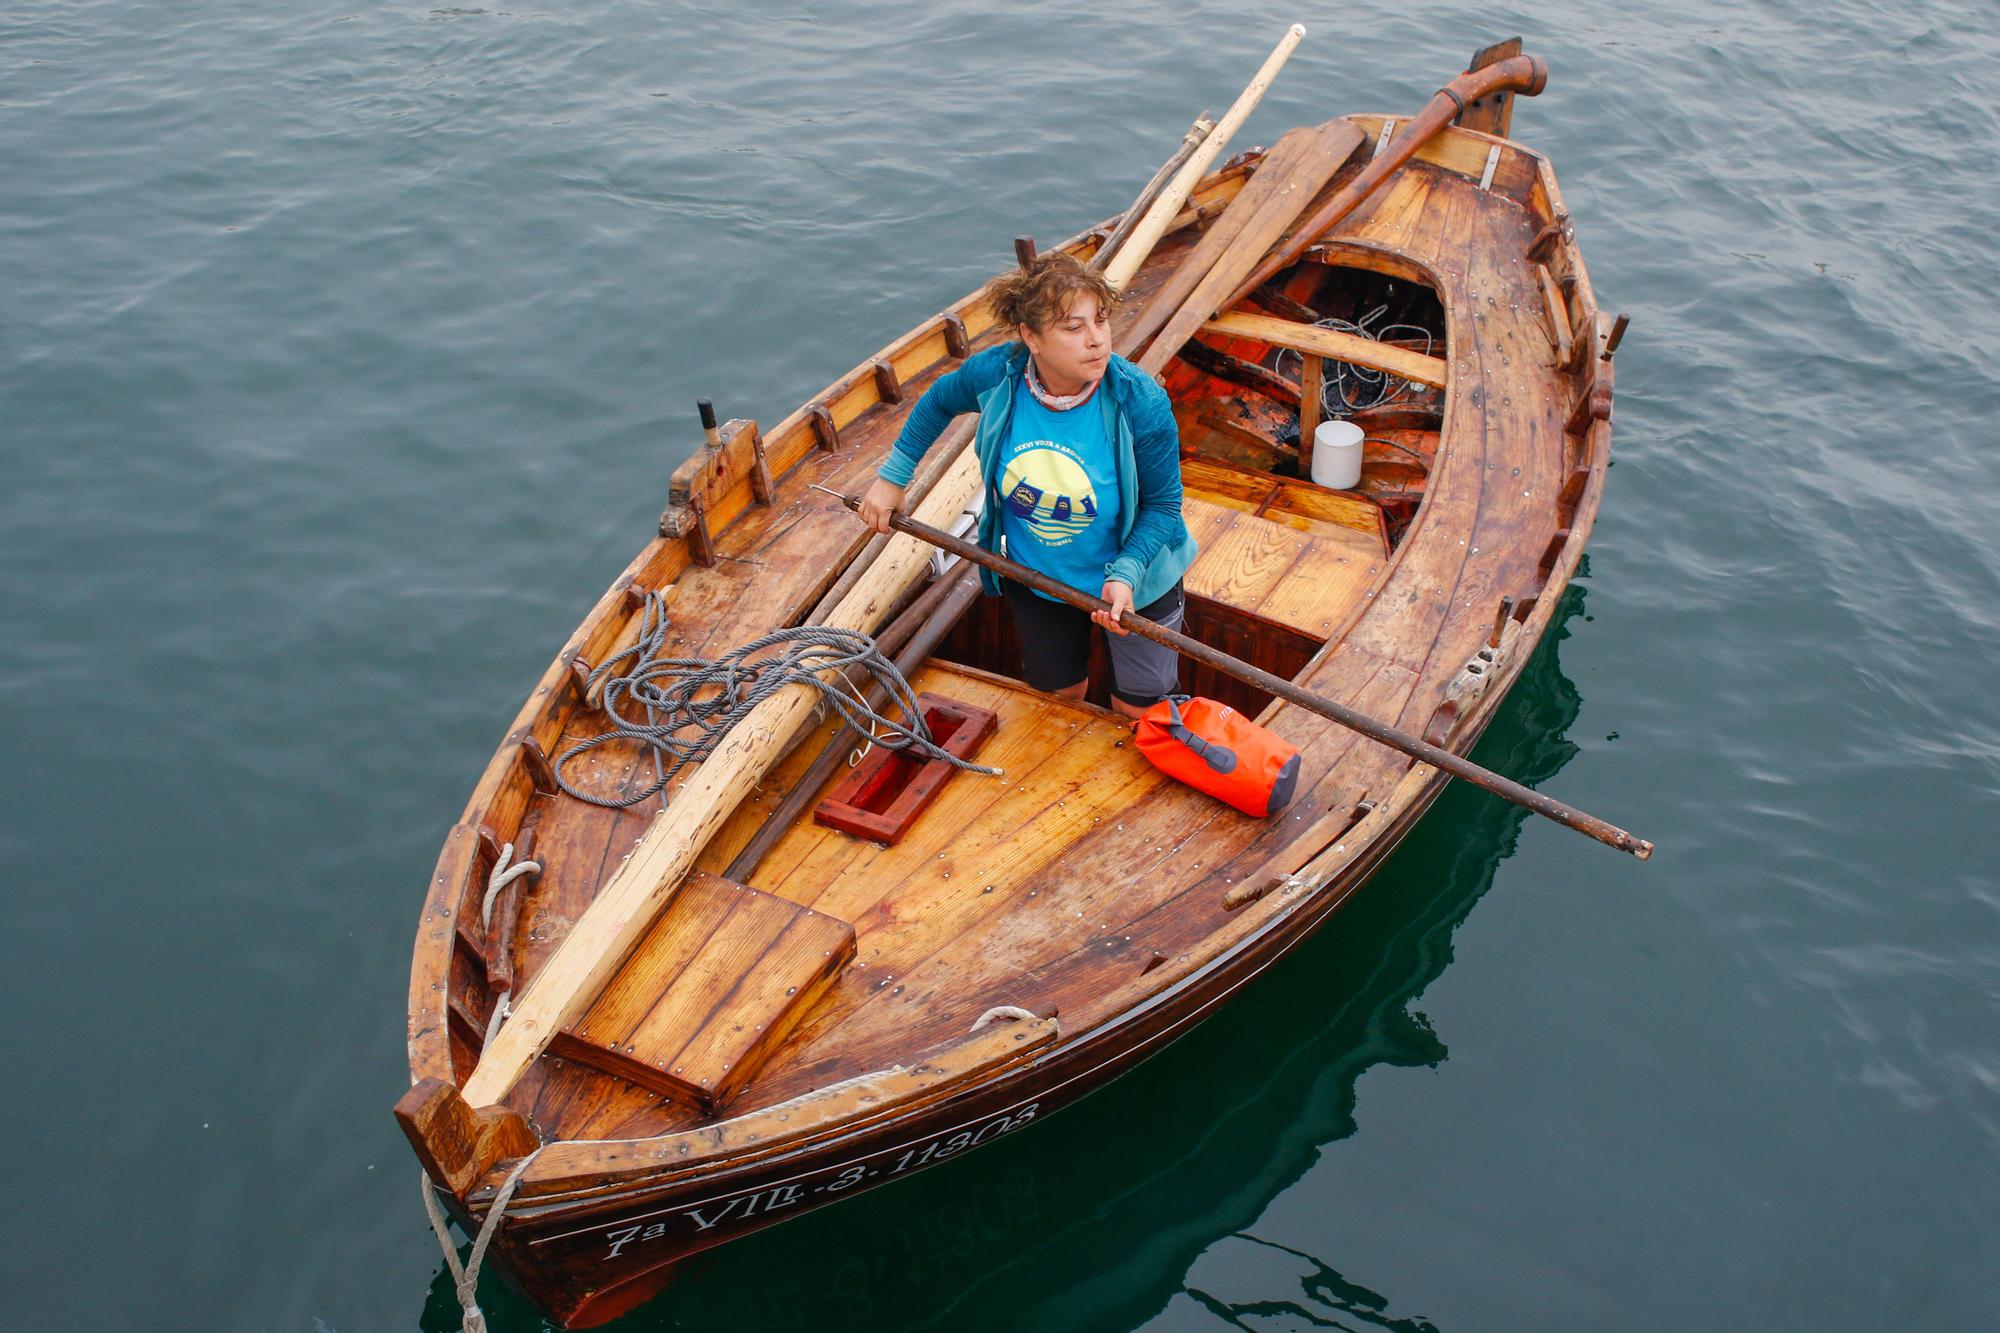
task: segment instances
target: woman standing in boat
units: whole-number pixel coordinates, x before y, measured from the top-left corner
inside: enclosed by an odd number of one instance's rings
[[[1063,252],[1052,252],[993,281],[987,291],[1001,324],[1015,327],[1019,340],[978,353],[923,394],[860,507],[861,516],[875,531],[886,532],[920,460],[955,416],[976,410],[981,416],[974,443],[986,489],[978,543],[1042,573],[1087,592],[1097,588],[1112,610],[1089,614],[982,570],[987,593],[1004,592],[1022,641],[1026,680],[1033,687],[1075,699],[1085,693],[1091,621],[1109,631],[1113,704],[1134,718],[1177,686],[1177,656],[1172,650],[1122,629],[1115,620],[1126,609],[1177,630],[1185,613],[1181,578],[1198,550],[1183,521],[1178,434],[1165,392],[1146,373],[1111,351],[1109,309],[1118,297],[1103,276]]]

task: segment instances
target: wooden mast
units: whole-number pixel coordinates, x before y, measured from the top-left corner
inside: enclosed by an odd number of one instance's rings
[[[1162,190],[1216,126],[1209,111],[1204,110],[1190,127],[1176,151],[1157,171],[1142,189],[1132,205],[1089,262],[1088,267],[1102,270],[1145,217]]]

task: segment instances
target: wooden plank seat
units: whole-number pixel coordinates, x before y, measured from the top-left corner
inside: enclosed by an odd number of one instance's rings
[[[855,955],[855,932],[849,924],[771,894],[695,869],[595,1003],[552,1042],[549,1051],[713,1113],[723,1107],[786,1037]]]
[[[1344,539],[1344,534],[1331,529],[1342,528],[1371,537],[1384,555],[1390,550],[1384,512],[1377,504],[1353,494],[1202,457],[1184,457],[1181,465],[1184,491],[1208,502],[1234,508],[1276,521],[1314,535],[1328,535]]]
[[[1191,488],[1184,493],[1183,515],[1201,550],[1183,581],[1188,592],[1252,614],[1320,640],[1328,638],[1388,562],[1383,538],[1322,520],[1303,530],[1282,519],[1300,516],[1251,512],[1230,496],[1222,504]]]

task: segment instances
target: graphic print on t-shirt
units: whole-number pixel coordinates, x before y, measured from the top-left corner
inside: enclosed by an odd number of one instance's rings
[[[1067,545],[1088,529],[1098,516],[1097,497],[1084,467],[1070,451],[1052,441],[1037,441],[1024,447],[1008,464],[1002,476],[1001,492],[1005,495],[1008,510],[1043,543],[1052,548]]]

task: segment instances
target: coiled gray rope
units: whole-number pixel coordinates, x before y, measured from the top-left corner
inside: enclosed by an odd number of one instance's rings
[[[538,1147],[519,1161],[503,1182],[479,1229],[466,1262],[461,1265],[448,1229],[448,1220],[435,1195],[435,1186],[427,1174],[423,1174],[422,1191],[427,1215],[441,1245],[462,1310],[463,1333],[486,1333],[487,1325],[476,1299],[478,1278],[486,1251],[498,1229],[507,1207],[521,1179],[542,1148]]]
[[[613,729],[569,747],[555,760],[555,779],[563,791],[578,799],[608,808],[629,808],[663,791],[684,765],[706,758],[741,719],[766,700],[792,684],[808,684],[857,731],[872,734],[876,744],[942,759],[959,768],[995,776],[1001,771],[952,756],[932,740],[908,682],[865,633],[820,625],[777,630],[715,659],[665,657],[668,620],[658,593],[647,593],[638,641],[592,670],[586,689],[605,678],[602,706]],[[583,791],[569,779],[570,764],[586,751],[623,741],[654,751],[656,781],[638,793],[621,797]],[[909,722],[897,722],[865,706],[841,679],[825,680],[821,674],[859,666],[878,681]],[[625,714],[623,707],[647,713],[643,721]]]
[[[1387,372],[1333,359],[1322,382],[1322,411],[1338,418],[1393,403],[1409,392],[1411,384]],[[1316,325],[1385,343],[1394,335],[1422,335],[1424,355],[1429,355],[1433,346],[1433,333],[1421,326],[1397,322],[1373,328],[1374,322],[1388,312],[1387,304],[1379,305],[1356,321],[1326,317],[1316,321]],[[1284,375],[1299,358],[1299,353],[1284,348],[1274,361],[1273,369]]]

